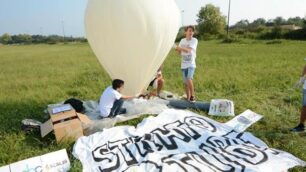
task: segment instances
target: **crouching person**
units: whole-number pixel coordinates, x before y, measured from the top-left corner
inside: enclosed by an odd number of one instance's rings
[[[154,88],[152,89],[154,90],[150,93],[154,96],[156,96],[160,97],[161,90],[162,90],[164,86],[164,81],[165,83],[162,73],[162,67],[160,67],[157,72],[156,76],[155,77],[151,82],[149,86],[150,87]]]
[[[100,99],[99,105],[100,115],[100,116],[104,118],[107,117],[111,117],[111,118],[121,114],[125,114],[126,113],[126,109],[122,108],[122,106],[125,100],[136,98],[133,96],[125,96],[121,94],[121,93],[124,88],[124,81],[119,79],[115,79],[112,83],[112,86],[107,87],[104,91]]]

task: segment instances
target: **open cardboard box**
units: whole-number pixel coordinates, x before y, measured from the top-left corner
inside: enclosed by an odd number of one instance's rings
[[[83,124],[87,125],[91,123],[91,120],[85,115],[78,113],[74,110],[70,104],[66,104],[64,105],[48,108],[49,116],[50,114],[50,119],[44,123],[40,126],[41,130],[41,136],[44,137],[50,133],[50,132],[54,131],[55,136],[57,141],[58,142],[69,139],[76,140],[80,137],[83,136]]]

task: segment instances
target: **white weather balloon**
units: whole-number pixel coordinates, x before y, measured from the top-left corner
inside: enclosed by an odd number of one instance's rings
[[[86,30],[86,35],[91,47],[101,64],[113,79],[121,79],[125,81],[125,94],[135,95],[141,92],[150,82],[165,59],[172,47],[179,29],[181,22],[181,16],[175,0],[89,0],[86,12],[85,20]]]

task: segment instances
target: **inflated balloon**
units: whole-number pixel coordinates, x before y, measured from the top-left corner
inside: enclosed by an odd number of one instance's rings
[[[135,95],[139,93],[148,86],[150,82],[165,59],[172,47],[179,29],[181,22],[181,16],[175,0],[89,0],[85,16],[86,34],[91,47],[101,64],[108,73],[112,79],[121,79],[125,81],[125,89],[124,93]]]

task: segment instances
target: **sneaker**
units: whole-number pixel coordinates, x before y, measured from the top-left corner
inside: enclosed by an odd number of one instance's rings
[[[194,96],[191,96],[190,98],[190,102],[195,102],[196,101]]]
[[[305,130],[305,126],[303,124],[299,124],[299,125],[289,131],[296,132],[304,132]]]

